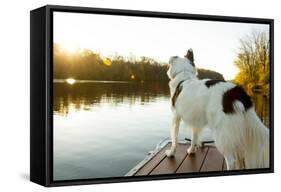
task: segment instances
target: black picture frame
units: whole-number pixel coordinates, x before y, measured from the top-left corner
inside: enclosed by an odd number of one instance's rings
[[[236,175],[245,174],[274,173],[274,81],[274,20],[261,18],[236,17],[209,15],[204,15],[180,13],[156,12],[131,10],[109,9],[101,8],[79,7],[68,6],[46,5],[46,6],[30,11],[30,104],[30,180],[38,184],[49,187],[56,186],[91,184],[104,183],[125,182],[168,179],[189,178],[202,177]],[[209,21],[237,22],[242,23],[250,23],[269,24],[270,28],[270,119],[270,168],[266,169],[260,169],[246,170],[194,173],[177,174],[153,176],[142,176],[122,177],[95,179],[53,181],[53,122],[52,118],[53,114],[52,108],[53,104],[52,98],[53,94],[52,85],[53,87],[53,76],[52,72],[53,66],[53,12],[55,11],[61,12],[90,13],[112,15],[135,16],[147,17],[166,18],[185,19]]]

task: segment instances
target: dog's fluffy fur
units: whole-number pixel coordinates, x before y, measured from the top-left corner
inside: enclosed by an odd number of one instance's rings
[[[223,97],[225,93],[237,85],[227,82],[219,82],[209,87],[205,85],[207,80],[199,80],[196,76],[196,70],[193,59],[193,53],[190,48],[187,55],[183,58],[175,56],[170,58],[169,63],[169,68],[167,74],[170,79],[169,85],[171,96],[172,97],[176,90],[176,88],[181,81],[185,81],[181,85],[182,90],[176,99],[174,106],[171,106],[173,115],[171,133],[172,144],[170,149],[166,151],[166,155],[170,157],[175,155],[178,135],[179,125],[181,120],[192,128],[191,144],[187,151],[188,155],[196,152],[196,148],[201,145],[198,141],[198,134],[206,126],[211,129],[217,149],[222,153],[225,158],[228,170],[238,169],[269,168],[269,130],[264,125],[258,117],[253,106],[247,106],[238,99],[232,101],[231,106],[235,110],[231,113],[226,113],[223,108]]]

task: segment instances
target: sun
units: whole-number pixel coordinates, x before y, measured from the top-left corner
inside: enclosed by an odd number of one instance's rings
[[[70,54],[77,53],[79,51],[80,47],[77,45],[73,43],[67,42],[62,43],[60,44],[63,50],[68,53]]]

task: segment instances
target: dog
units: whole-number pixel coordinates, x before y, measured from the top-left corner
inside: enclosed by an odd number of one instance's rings
[[[171,135],[172,143],[170,149],[164,151],[168,157],[175,156],[180,122],[181,121],[190,126],[192,131],[190,147],[186,150],[188,155],[194,154],[197,148],[201,145],[198,139],[198,135],[205,127],[209,127],[212,133],[214,139],[215,145],[220,153],[224,156],[228,170],[265,168],[269,168],[269,130],[260,120],[256,113],[251,99],[241,87],[229,82],[218,80],[205,79],[200,81],[197,77],[197,71],[194,62],[194,57],[193,50],[189,49],[184,57],[174,56],[169,59],[169,67],[167,74],[170,80],[169,85],[171,97],[172,118]]]

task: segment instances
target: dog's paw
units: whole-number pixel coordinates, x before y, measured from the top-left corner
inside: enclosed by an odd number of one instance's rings
[[[187,154],[190,155],[195,154],[196,150],[196,147],[194,147],[190,146],[187,150]]]
[[[166,149],[165,153],[167,157],[173,157],[175,154],[175,150],[169,150],[171,149],[167,150]]]
[[[198,142],[196,145],[197,148],[203,148],[204,146],[203,142]]]

